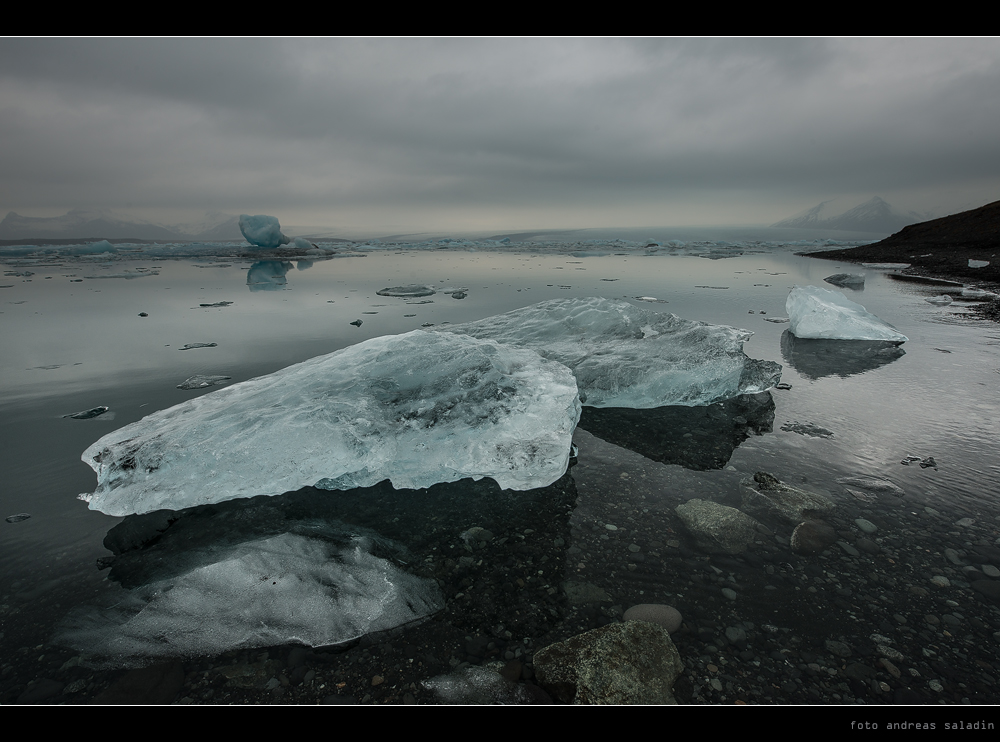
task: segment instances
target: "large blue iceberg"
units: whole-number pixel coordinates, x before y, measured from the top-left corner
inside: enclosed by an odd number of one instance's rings
[[[670,405],[699,406],[770,389],[780,380],[781,365],[775,362],[750,359],[741,348],[753,333],[746,330],[683,319],[674,315],[637,307],[625,301],[594,297],[588,298],[551,300],[473,322],[442,328],[443,332],[463,334],[532,350],[573,370],[583,403],[588,406],[646,409]]]
[[[525,490],[549,485],[565,473],[569,462],[572,434],[582,412],[575,381],[568,368],[532,352],[462,335],[419,331],[377,338],[194,399],[155,413],[98,440],[81,456],[98,474],[98,488],[85,497],[92,508],[115,516],[180,508],[260,495],[278,495],[307,486],[336,490],[370,486],[387,479],[397,488],[420,488],[461,479],[491,477],[504,489]]]
[[[266,248],[276,248],[289,243],[290,239],[281,232],[279,221],[276,217],[264,215],[253,215],[241,214],[239,218],[239,227],[245,239],[253,245]]]

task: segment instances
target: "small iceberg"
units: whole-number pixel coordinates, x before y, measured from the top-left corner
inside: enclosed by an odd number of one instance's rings
[[[950,305],[953,301],[951,297],[945,293],[941,295],[932,297],[925,298],[924,300],[929,303],[942,306]]]
[[[572,434],[582,412],[575,382],[570,370],[533,352],[461,335],[416,330],[406,334],[375,338],[264,376],[227,387],[155,413],[99,439],[81,457],[99,476],[94,495],[85,495],[91,509],[117,516],[163,509],[174,510],[233,499],[278,495],[308,486],[341,491],[389,480],[395,488],[421,488],[444,482],[490,477],[505,489],[526,490],[549,485],[564,474],[569,464]]]
[[[886,341],[896,343],[906,342],[908,338],[900,333],[893,327],[867,311],[863,306],[846,298],[842,293],[813,286],[800,287],[796,285],[791,291],[786,301],[786,312],[790,319],[790,332],[798,338],[842,340],[857,340]]]
[[[626,301],[594,297],[551,300],[478,321],[443,328],[440,332],[457,333],[530,349],[571,369],[579,385],[581,401],[588,406],[646,409],[670,405],[702,406],[745,394],[767,391],[780,379],[781,366],[774,362],[749,359],[742,348],[754,333],[746,330],[693,321],[635,306]]]
[[[264,215],[253,215],[241,214],[239,218],[239,228],[245,239],[252,245],[265,248],[276,248],[289,243],[290,239],[281,232],[279,221],[276,217]]]

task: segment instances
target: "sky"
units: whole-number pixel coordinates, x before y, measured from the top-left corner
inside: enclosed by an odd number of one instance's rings
[[[73,209],[105,209],[166,224],[197,222],[206,211],[276,215],[283,224],[391,232],[768,224],[835,197],[848,207],[878,195],[897,208],[937,217],[1000,199],[1000,38],[5,38],[0,46],[0,215],[55,216]]]

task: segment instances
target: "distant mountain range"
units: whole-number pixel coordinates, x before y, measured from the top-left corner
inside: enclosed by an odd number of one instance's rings
[[[108,210],[83,210],[77,209],[57,217],[25,217],[10,211],[0,223],[0,240],[37,239],[84,239],[88,238],[153,240],[169,242],[178,241],[239,241],[243,239],[238,223],[240,217],[216,212],[207,213],[202,221],[197,224],[170,226],[124,217]]]
[[[798,228],[853,231],[880,233],[894,233],[908,225],[928,219],[930,215],[910,211],[904,212],[894,208],[881,198],[876,196],[851,208],[844,208],[844,201],[840,199],[828,200],[795,215],[771,225],[776,228]]]

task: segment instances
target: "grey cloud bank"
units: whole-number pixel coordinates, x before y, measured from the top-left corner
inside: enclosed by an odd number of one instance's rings
[[[138,218],[175,223],[207,211],[279,214],[283,225],[317,225],[348,230],[497,229],[772,223],[832,197],[861,202],[877,194],[899,208],[942,214],[996,200],[1000,187],[1000,143],[994,133],[1000,107],[1000,41],[986,39],[7,39],[0,52],[0,215],[54,216],[75,208],[122,210]]]

